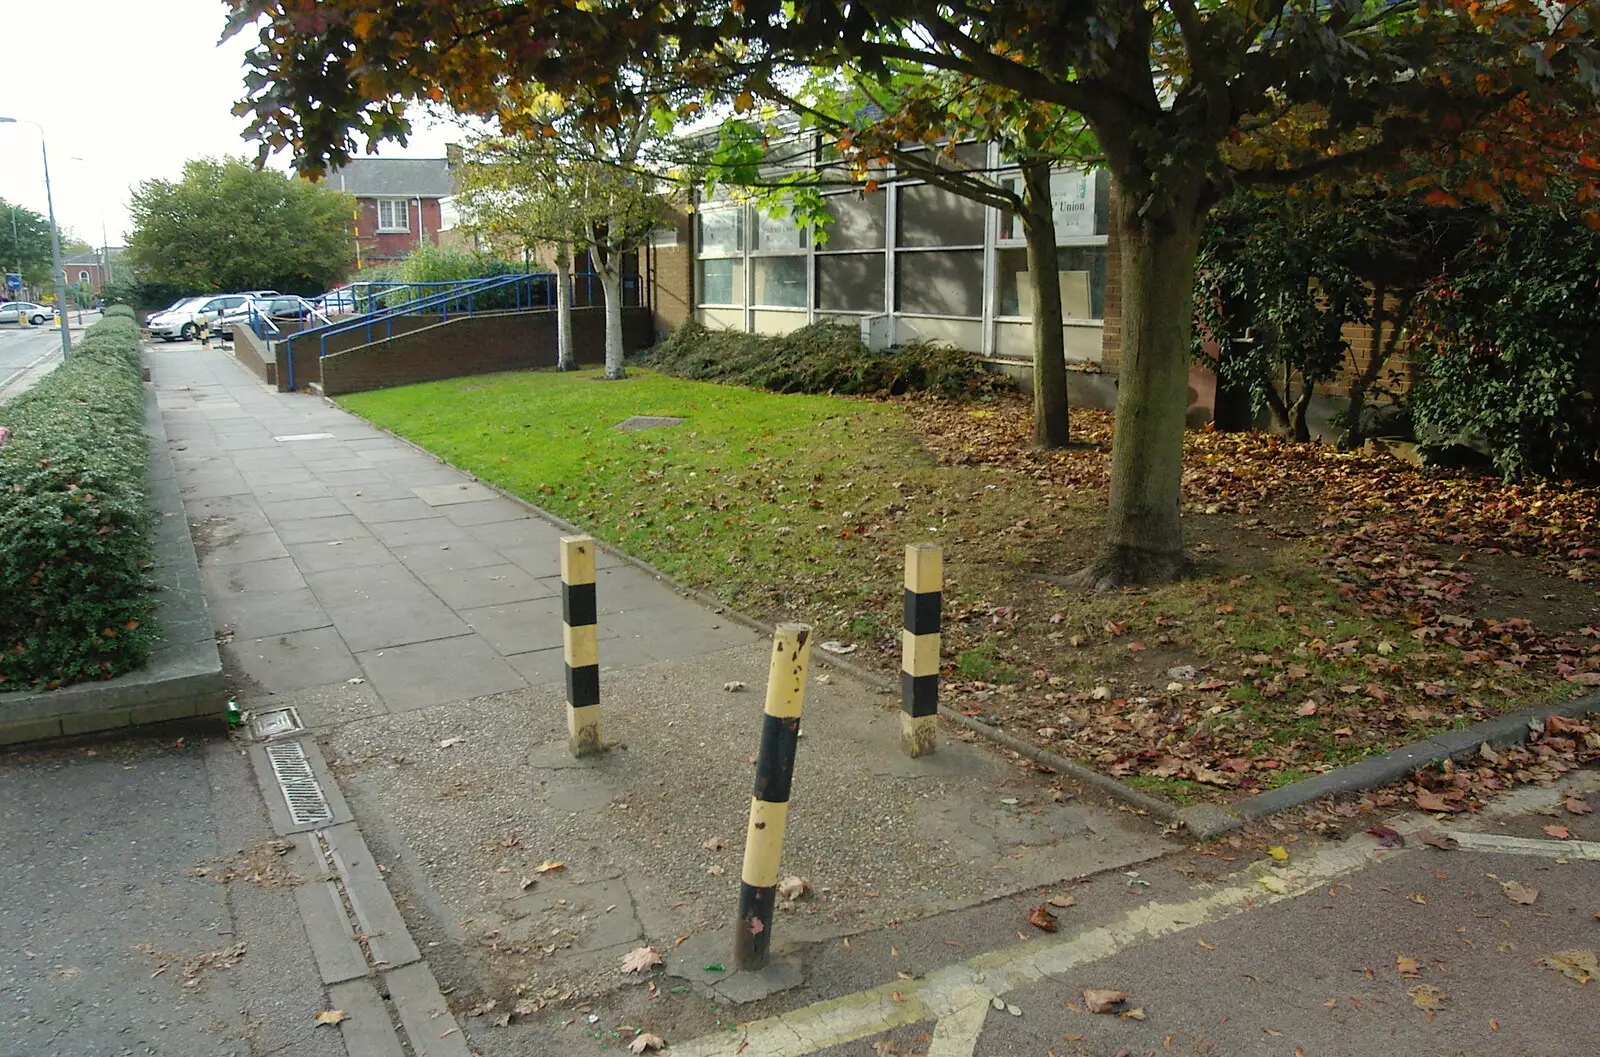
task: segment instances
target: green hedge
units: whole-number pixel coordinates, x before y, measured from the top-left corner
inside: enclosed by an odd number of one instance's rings
[[[1007,377],[987,370],[971,353],[942,343],[918,342],[888,351],[873,351],[861,342],[856,328],[836,323],[819,322],[781,336],[766,336],[728,330],[712,330],[691,319],[646,356],[648,364],[666,373],[697,380],[737,384],[776,392],[884,396],[927,390],[955,397],[990,393],[1015,388]]]
[[[138,332],[130,309],[114,305],[104,321],[88,329],[64,363],[26,394],[0,407],[0,423],[13,434],[0,453],[0,690],[50,688],[81,680],[108,678],[142,665],[156,639],[150,618],[154,586],[148,576],[152,554]]]

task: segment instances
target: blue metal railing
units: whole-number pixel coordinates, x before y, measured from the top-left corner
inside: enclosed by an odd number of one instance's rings
[[[262,314],[258,309],[256,304],[253,300],[248,303],[247,323],[254,334],[262,341],[270,341],[281,337],[281,330],[270,317]]]
[[[296,390],[294,356],[295,346],[316,337],[319,344],[319,359],[328,356],[327,339],[362,330],[368,343],[394,336],[394,319],[411,316],[437,316],[440,322],[487,312],[551,310],[555,307],[556,276],[552,273],[519,273],[472,280],[419,283],[366,283],[363,290],[352,292],[350,301],[375,307],[363,314],[304,329],[281,339],[285,347],[287,389]],[[587,272],[573,275],[572,303],[577,307],[581,289],[583,305],[595,306],[595,273]],[[398,290],[449,288],[432,294],[378,307],[380,299],[391,298]],[[623,304],[638,304],[641,291],[638,275],[623,276]]]
[[[302,330],[283,339],[287,364],[286,383],[291,392],[296,388],[294,373],[294,350],[313,337],[319,342],[319,358],[328,355],[327,338],[364,330],[367,343],[394,336],[394,319],[412,316],[437,316],[440,322],[485,311],[522,311],[554,308],[554,276],[547,273],[523,273],[445,283],[384,284],[392,288],[417,287],[426,288],[449,287],[441,292],[375,310],[360,316]]]

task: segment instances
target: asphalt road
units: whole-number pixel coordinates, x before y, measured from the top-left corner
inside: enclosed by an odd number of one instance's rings
[[[0,1003],[0,1057],[242,1057],[278,1053],[307,1057],[345,1057],[337,1032],[317,1029],[312,1014],[324,1006],[324,995],[290,888],[258,872],[274,858],[269,827],[249,764],[231,741],[221,738],[116,741],[0,754]]]
[[[18,395],[43,373],[42,369],[52,362],[59,362],[60,334],[58,323],[41,327],[0,324],[0,402]],[[98,312],[85,312],[85,325],[100,319]],[[75,324],[72,329],[80,334]]]

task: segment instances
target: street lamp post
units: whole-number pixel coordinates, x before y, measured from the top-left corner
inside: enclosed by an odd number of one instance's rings
[[[61,333],[63,357],[71,350],[70,330],[66,309],[66,284],[61,259],[58,227],[53,209],[53,199],[49,175],[48,158],[44,128],[40,123],[31,120],[6,117],[0,117],[0,123],[23,123],[33,125],[39,129],[47,199],[47,208],[50,220],[52,247],[52,261],[57,293],[57,309]]]

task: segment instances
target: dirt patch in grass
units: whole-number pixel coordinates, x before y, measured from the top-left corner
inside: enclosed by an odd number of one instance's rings
[[[1176,801],[1229,798],[1277,786],[1435,732],[1538,701],[1589,691],[1600,678],[1600,490],[1576,484],[1510,485],[1465,473],[1420,472],[1393,459],[1250,435],[1193,432],[1185,440],[1184,527],[1196,574],[1181,583],[1095,596],[1069,590],[1049,579],[1082,565],[1096,550],[1109,463],[1110,415],[1076,411],[1074,448],[1046,453],[1028,448],[1030,404],[1007,394],[962,403],[924,397],[893,401],[779,395],[640,373],[625,383],[590,385],[591,374],[521,373],[346,397],[347,406],[756,616],[810,621],[822,636],[861,644],[857,659],[896,672],[903,544],[941,542],[946,562],[945,703]],[[606,428],[632,414],[684,416],[684,425],[637,435]]]

